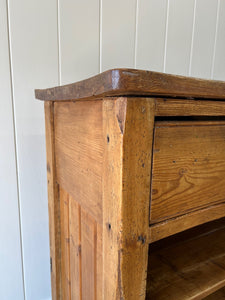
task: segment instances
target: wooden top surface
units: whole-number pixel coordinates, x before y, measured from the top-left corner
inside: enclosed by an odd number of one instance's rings
[[[130,69],[112,69],[104,72],[88,79],[71,84],[62,86],[39,90],[35,90],[35,95],[37,99],[58,101],[67,100],[92,99],[104,97],[136,95],[145,96],[178,97],[182,98],[225,99],[225,82],[210,80],[206,80],[188,77],[172,75],[149,71]]]

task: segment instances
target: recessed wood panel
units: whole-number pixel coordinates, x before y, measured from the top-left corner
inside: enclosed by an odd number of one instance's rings
[[[62,291],[62,300],[79,300],[84,299],[97,300],[95,299],[101,300],[103,296],[102,291],[103,284],[102,263],[103,256],[102,249],[102,226],[97,223],[75,200],[66,190],[61,187],[59,189],[60,208],[61,256],[61,269]]]
[[[89,102],[87,108],[87,103],[83,102],[71,103],[55,103],[54,119],[55,125],[55,143],[57,180],[74,199],[96,220],[100,222],[102,218],[102,159],[103,155],[102,138],[102,101],[95,101],[93,102]]]
[[[218,123],[209,122],[209,126],[207,122],[196,123],[186,122],[183,124],[178,122],[172,123],[160,122],[156,123],[153,153],[152,185],[151,192],[151,199],[150,222],[153,223],[172,218],[179,215],[208,206],[212,204],[223,202],[225,198],[225,126]]]

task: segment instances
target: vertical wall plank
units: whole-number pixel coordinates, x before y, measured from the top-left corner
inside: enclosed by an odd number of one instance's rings
[[[102,71],[113,68],[123,67],[132,68],[134,67],[135,43],[136,11],[136,0],[113,0],[115,1],[107,0],[102,0],[102,67]]]
[[[225,56],[224,58],[225,52],[225,2],[224,0],[220,1],[220,6],[218,23],[218,27],[216,43],[215,60],[213,72],[213,78],[216,79],[221,80],[225,80]]]
[[[73,1],[69,0],[59,0],[59,31],[60,35],[59,38],[60,48],[61,82],[63,84],[72,82],[87,78],[99,72],[99,19],[100,21],[99,12],[99,0],[84,0],[80,1],[76,0]]]
[[[10,72],[9,55],[7,21],[7,15],[6,0],[0,0],[0,39],[1,43],[0,50],[0,88],[1,92],[0,107],[0,246],[0,299],[4,299],[11,300],[15,299],[24,300],[22,263],[21,259],[22,255],[21,251],[18,201],[16,172],[15,147],[13,123],[12,102],[10,79]]]
[[[168,31],[166,51],[165,72],[170,73],[184,75],[188,75],[191,49],[192,32],[194,11],[194,0],[169,0],[169,8]]]
[[[34,99],[34,88],[49,86],[58,84],[57,29],[57,9],[55,0],[44,1],[46,0],[33,1],[23,0],[19,1],[15,0],[8,0],[9,5],[10,40],[12,59],[12,64],[13,90],[15,106],[15,118],[18,155],[19,179],[19,186],[21,209],[21,217],[25,284],[26,300],[37,300],[49,298],[51,292],[50,277],[48,219],[46,165],[43,104]]]
[[[217,14],[217,6],[218,0],[197,0],[196,9],[196,15],[194,31],[193,48],[193,54],[191,64],[191,76],[206,78],[210,78],[213,58],[213,54],[215,37],[216,22]]]
[[[165,40],[166,24],[167,4],[167,0],[143,0],[139,1],[137,25],[137,44],[136,63],[136,67],[140,69],[147,69],[155,71],[163,71],[164,51]]]

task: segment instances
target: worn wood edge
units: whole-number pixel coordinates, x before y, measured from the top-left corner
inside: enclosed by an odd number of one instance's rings
[[[182,127],[180,126],[190,127],[211,126],[224,126],[225,124],[225,120],[214,120],[210,119],[206,120],[202,120],[198,119],[200,120],[175,120],[171,121],[167,120],[160,121],[156,120],[155,123],[155,128],[170,127]]]
[[[122,251],[120,252],[121,258],[120,258],[122,274],[125,274],[122,279],[122,286],[124,299],[145,299],[148,258],[148,245],[147,241],[149,221],[151,169],[153,136],[154,126],[154,114],[155,102],[153,99],[143,98],[139,100],[128,98],[127,103],[127,110],[124,134],[123,155],[123,185],[122,226],[121,245]]]
[[[148,242],[151,243],[175,234],[191,228],[202,224],[208,222],[221,218],[225,216],[225,203],[221,203],[190,213],[171,219],[150,226],[148,234]]]
[[[112,69],[82,81],[81,81],[67,85],[44,89],[35,89],[35,98],[42,100],[61,101],[66,100],[93,99],[97,97],[127,96],[131,95],[146,96],[159,96],[174,97],[216,99],[225,99],[225,83],[221,81],[209,80],[173,75],[162,73],[142,70],[130,69]]]
[[[51,271],[51,276],[52,300],[58,300],[62,299],[61,274],[61,252],[60,219],[60,210],[59,191],[59,187],[56,181],[55,157],[54,136],[54,102],[45,102],[45,119],[46,141],[47,170],[48,194],[49,225],[50,247]]]
[[[155,116],[225,116],[225,104],[221,101],[214,101],[210,100],[200,101],[202,100],[173,99],[163,98],[165,99],[160,98],[156,98],[155,100],[156,104],[155,112]]]
[[[138,103],[135,99],[123,98],[118,98],[110,101],[105,100],[103,105],[104,123],[105,156],[104,163],[103,192],[103,250],[104,256],[103,260],[104,278],[104,299],[145,299],[148,253],[148,245],[147,241],[149,221],[149,205],[152,141],[154,121],[154,101],[150,99],[140,99]],[[137,189],[139,197],[135,194]]]
[[[119,238],[121,214],[122,182],[122,154],[123,136],[119,127],[115,112],[115,101],[112,99],[107,100],[103,99],[103,135],[104,147],[103,170],[103,249],[103,299],[113,300],[120,299],[119,290],[119,254],[118,256],[119,246],[118,244]],[[124,107],[126,104],[126,100],[125,98]],[[120,123],[124,125],[124,121]],[[124,110],[126,112],[125,107]]]
[[[209,287],[208,289],[201,293],[201,295],[194,297],[191,298],[191,300],[201,300],[210,295],[221,289],[221,288],[225,287],[225,278],[224,281],[221,281],[217,284],[212,287]],[[217,300],[219,299],[214,299]]]

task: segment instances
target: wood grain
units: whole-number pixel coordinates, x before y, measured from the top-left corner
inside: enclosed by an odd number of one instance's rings
[[[162,99],[156,98],[155,101],[156,102],[155,113],[156,116],[225,116],[225,106],[224,102],[220,101],[212,101],[204,100],[206,101],[198,100],[173,99],[170,99],[166,98]]]
[[[148,288],[147,299],[162,300],[166,299],[177,300],[198,300],[203,298],[217,290],[225,286],[225,245],[224,241],[225,237],[225,228],[223,227],[210,233],[194,237],[192,234],[192,238],[183,242],[174,243],[167,247],[157,249],[156,251],[151,252],[151,247],[149,253],[148,284]]]
[[[81,284],[82,286],[81,275],[81,267],[82,269],[81,260],[81,208],[79,204],[69,195],[69,221],[70,243],[70,259],[69,257],[70,263],[70,267],[71,289],[71,299],[74,300],[81,300],[82,298],[82,291]]]
[[[56,101],[62,100],[87,99],[117,96],[137,95],[140,96],[153,96],[180,97],[214,99],[225,99],[225,84],[224,82],[192,78],[167,74],[149,71],[130,69],[113,69],[79,82],[68,85],[41,90],[35,90],[36,99]]]
[[[187,122],[182,127],[182,122],[175,122],[173,127],[173,121],[168,125],[162,122],[155,126],[155,130],[152,178],[151,201],[150,222],[155,223],[205,207],[217,203],[224,202],[225,198],[225,154],[224,150],[225,146],[225,125],[211,125],[206,122],[202,122],[200,127],[197,123]]]
[[[154,102],[149,99],[135,99],[117,98],[119,99],[104,100],[103,105],[103,127],[105,148],[103,186],[103,253],[104,299],[145,299],[146,275],[147,266],[148,246],[146,240],[148,232],[149,200],[150,173],[151,167],[151,148],[153,131],[154,115]]]
[[[149,227],[149,237],[148,241],[151,243],[167,237],[180,232],[199,225],[224,217],[225,213],[225,203],[220,203],[222,204],[213,205],[209,207],[186,214],[158,223],[154,224]]]
[[[93,101],[88,104],[84,102],[68,103],[55,103],[55,112],[54,116],[55,128],[55,141],[57,180],[63,188],[97,221],[101,224],[102,216],[102,163],[103,157],[102,124],[102,101]]]
[[[97,296],[97,292],[96,288],[97,282],[97,268],[96,264],[97,260],[97,227],[96,223],[85,211],[81,209],[81,246],[82,270],[81,274],[82,282],[82,299],[86,299],[95,300]]]
[[[96,248],[97,246],[96,255],[96,295],[96,299],[99,300],[103,300],[103,281],[104,277],[103,276],[103,231],[102,224],[99,225],[98,223],[96,224],[97,228],[97,243]]]
[[[67,192],[62,189],[61,186],[59,191],[60,199],[60,211],[61,233],[61,258],[62,280],[62,299],[72,300],[71,299],[71,293],[70,266],[71,268],[70,259],[70,238],[69,209],[69,196]]]
[[[97,300],[102,299],[103,276],[102,271],[102,260],[103,256],[102,251],[102,226],[97,224],[97,223],[75,200],[71,195],[61,187],[59,188],[60,202],[61,239],[62,292],[62,297],[57,299],[74,300],[90,299]]]
[[[45,118],[46,138],[47,160],[47,171],[48,193],[48,199],[49,221],[50,250],[51,262],[51,281],[52,295],[52,299],[55,300],[61,299],[62,294],[61,293],[61,248],[60,225],[60,207],[58,186],[56,182],[55,150],[54,124],[54,104],[50,102],[45,102]]]

